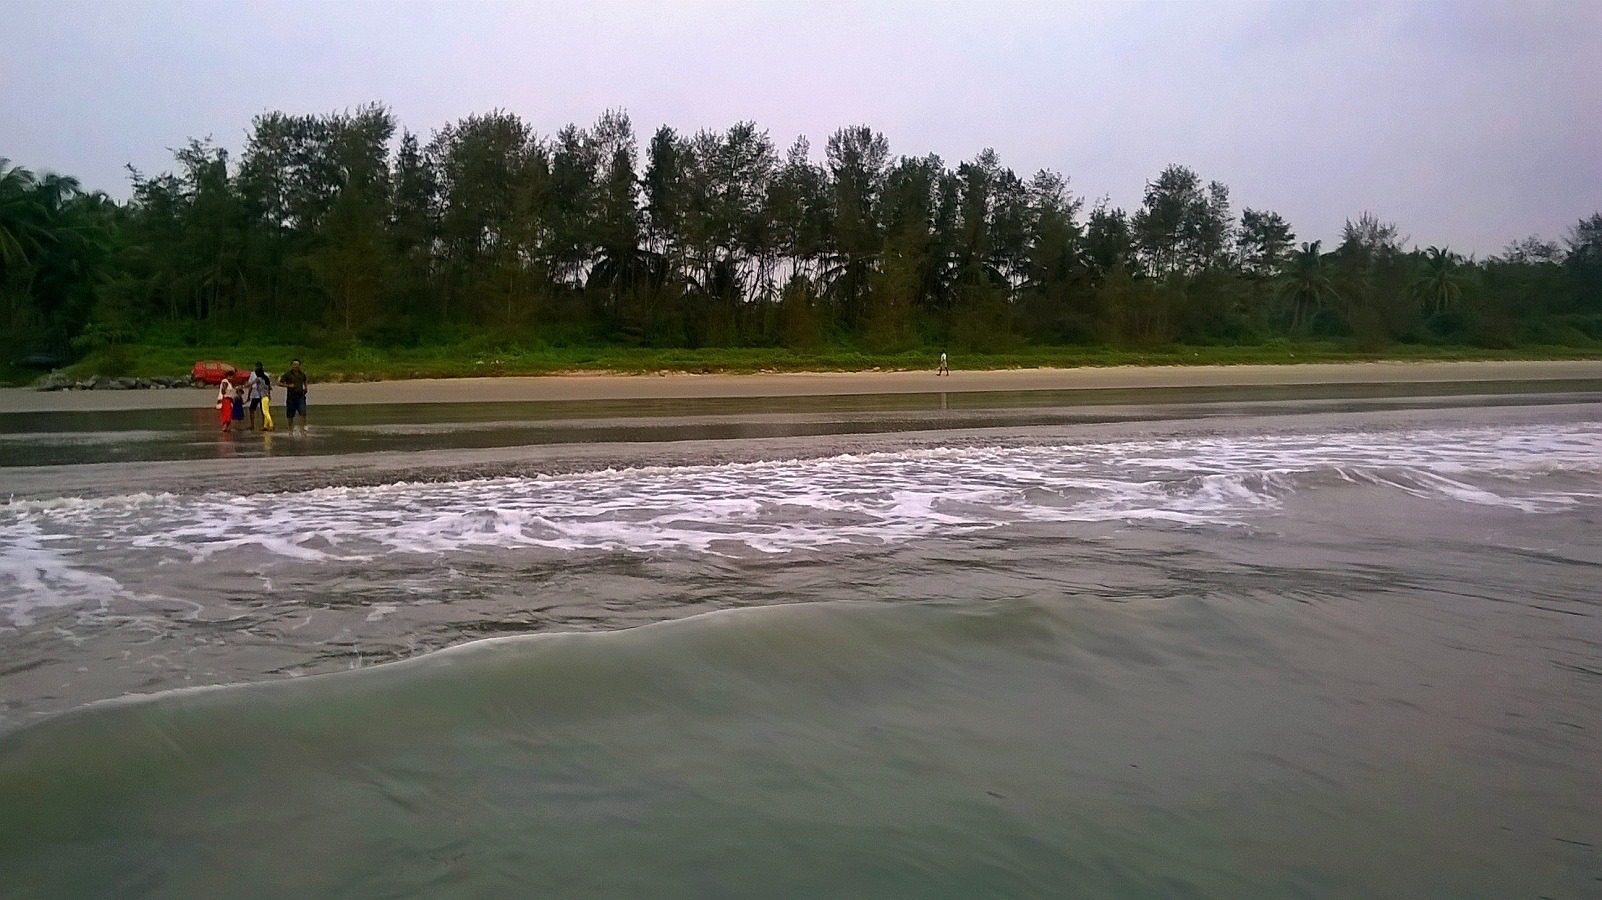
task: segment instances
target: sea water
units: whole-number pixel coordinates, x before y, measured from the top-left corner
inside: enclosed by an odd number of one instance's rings
[[[1268,420],[1181,435],[892,449],[841,456],[249,494],[201,491],[13,501],[0,511],[0,896],[40,896],[1099,896],[1578,897],[1602,894],[1602,537],[1602,431],[1594,407],[1577,405],[1506,424],[1456,424],[1425,414],[1383,427],[1293,428]]]

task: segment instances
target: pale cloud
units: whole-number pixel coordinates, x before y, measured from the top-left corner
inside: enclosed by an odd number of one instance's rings
[[[499,107],[519,113],[545,134],[621,105],[644,137],[660,123],[688,131],[753,118],[783,147],[804,132],[817,150],[836,126],[866,122],[884,131],[899,154],[937,153],[952,163],[992,146],[1020,173],[1051,167],[1071,177],[1075,191],[1133,208],[1145,181],[1173,161],[1230,184],[1236,204],[1279,210],[1305,238],[1332,238],[1345,218],[1370,209],[1421,241],[1484,254],[1532,231],[1555,236],[1602,205],[1602,4],[814,4],[285,4],[10,4],[8,50],[0,60],[0,153],[28,166],[79,175],[90,186],[125,195],[124,163],[155,171],[169,165],[165,149],[204,134],[237,149],[252,116],[264,110],[325,111],[377,100],[390,104],[404,125],[424,133],[460,116]]]

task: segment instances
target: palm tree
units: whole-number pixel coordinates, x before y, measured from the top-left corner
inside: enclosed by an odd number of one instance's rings
[[[648,314],[647,299],[661,295],[669,276],[670,268],[666,257],[638,243],[624,243],[613,246],[601,245],[586,283],[586,291],[598,291],[607,301],[608,313],[616,326],[634,342],[643,339]]]
[[[1425,251],[1419,274],[1412,283],[1412,292],[1423,304],[1437,314],[1445,312],[1461,299],[1466,279],[1460,271],[1462,258],[1448,249],[1431,246]]]
[[[51,240],[51,210],[46,204],[39,180],[29,169],[9,165],[9,160],[0,157],[0,296],[4,301],[5,323],[15,329],[33,316],[32,287],[38,262]]]
[[[1291,303],[1292,331],[1299,331],[1310,325],[1313,318],[1326,301],[1335,297],[1336,292],[1321,250],[1321,240],[1309,243],[1303,242],[1300,250],[1293,253],[1282,282],[1281,292]]]
[[[60,344],[81,325],[94,298],[94,290],[113,251],[116,207],[104,194],[84,192],[76,179],[48,173],[41,177],[0,158],[0,305],[0,322],[17,332]]]
[[[37,253],[47,234],[45,225],[48,212],[39,195],[39,182],[30,170],[10,164],[10,160],[0,157],[0,284],[4,281],[6,274],[22,267],[30,256]]]

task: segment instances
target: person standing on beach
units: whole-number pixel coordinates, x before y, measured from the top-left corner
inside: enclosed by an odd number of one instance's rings
[[[263,417],[262,431],[275,431],[275,424],[271,412],[271,393],[273,384],[270,374],[265,372],[258,363],[258,375],[262,384],[261,408]]]
[[[235,399],[235,387],[226,375],[219,383],[216,403],[222,432],[231,434]]]
[[[263,415],[266,410],[272,385],[262,363],[258,360],[254,372],[249,376],[247,394],[249,430],[255,431],[258,427],[265,431],[270,427],[270,416],[264,420]]]
[[[292,361],[290,369],[280,378],[279,384],[286,387],[286,398],[285,405],[290,431],[293,431],[295,418],[299,414],[303,430],[307,425],[306,399],[308,380],[301,366],[301,360],[297,358]]]
[[[937,377],[941,375],[950,376],[950,371],[948,363],[947,353],[943,350],[940,354],[937,371]]]

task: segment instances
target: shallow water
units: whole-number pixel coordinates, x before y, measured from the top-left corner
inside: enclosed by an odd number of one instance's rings
[[[978,427],[1025,426],[1151,418],[1156,403],[1185,416],[1223,415],[1246,405],[1271,414],[1270,404],[1335,405],[1331,408],[1396,408],[1570,402],[1577,398],[1602,399],[1602,380],[1573,378],[1538,380],[1243,385],[1153,389],[1139,388],[843,395],[473,403],[428,403],[313,406],[314,424],[310,429],[220,433],[211,408],[168,408],[89,412],[0,412],[0,467],[117,463],[150,460],[221,460],[338,455],[367,452],[484,448],[603,442],[664,442],[697,439],[730,440],[783,436],[879,433]]]
[[[1056,896],[1585,897],[1602,890],[1602,642],[1597,585],[1602,568],[1602,423],[1593,405],[1528,413],[1513,424],[1465,424],[1425,411],[1388,427],[1299,428],[1270,418],[1184,435],[896,450],[839,457],[314,490],[276,495],[143,494],[0,504],[0,882],[21,896],[486,896]],[[153,691],[155,698],[82,704]]]

